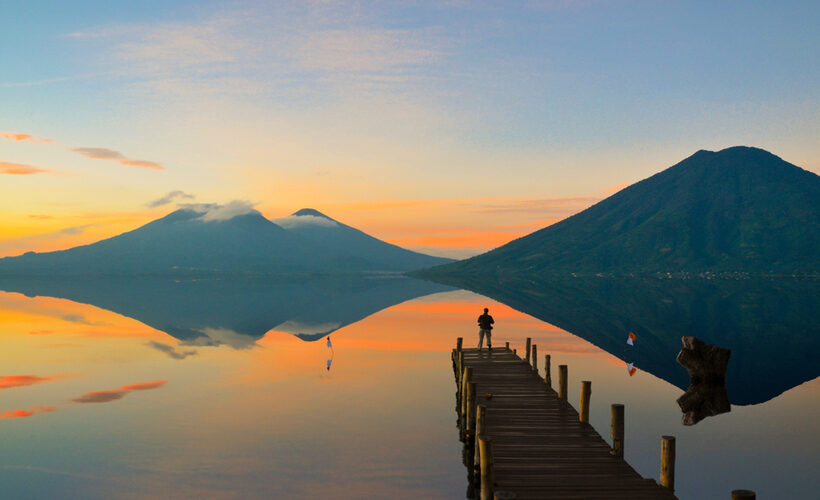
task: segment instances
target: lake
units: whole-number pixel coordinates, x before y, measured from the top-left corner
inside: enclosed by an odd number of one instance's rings
[[[261,280],[158,280],[0,283],[0,335],[3,340],[0,379],[0,496],[11,498],[464,498],[467,484],[456,423],[453,374],[449,354],[460,336],[468,347],[477,342],[476,318],[486,306],[495,319],[494,345],[509,342],[521,352],[528,336],[556,365],[569,365],[569,401],[577,408],[580,380],[592,380],[591,424],[609,441],[609,404],[622,402],[626,408],[625,459],[644,477],[658,478],[661,435],[677,437],[676,494],[683,499],[728,498],[731,489],[753,489],[760,498],[810,498],[820,486],[816,471],[820,462],[820,369],[815,359],[820,337],[814,315],[820,302],[816,283],[735,283],[726,285],[667,282],[620,284],[557,284],[532,290],[516,284],[509,297],[501,286],[479,293],[405,278],[382,277],[323,280],[292,278],[272,284]],[[684,427],[677,400],[688,385],[688,372],[674,361],[684,333],[733,350],[725,382],[732,410]],[[629,330],[637,334],[634,347],[625,345]],[[638,369],[630,376],[628,362]]]

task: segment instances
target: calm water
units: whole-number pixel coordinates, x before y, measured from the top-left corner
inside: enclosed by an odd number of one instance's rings
[[[759,498],[808,498],[818,489],[820,389],[816,366],[789,367],[782,354],[772,353],[774,363],[767,363],[765,349],[751,365],[744,351],[734,345],[727,385],[732,402],[733,379],[743,376],[745,366],[776,382],[756,392],[735,390],[744,404],[685,428],[676,401],[687,381],[686,371],[673,361],[681,341],[641,331],[633,349],[621,347],[627,331],[606,333],[618,340],[614,355],[569,332],[475,293],[418,282],[387,280],[365,282],[290,283],[274,288],[245,283],[234,285],[132,283],[130,287],[42,285],[16,292],[0,292],[1,377],[0,382],[0,496],[11,498],[321,498],[463,498],[467,483],[455,423],[453,378],[449,355],[458,335],[468,344],[476,339],[475,319],[486,305],[496,319],[495,344],[509,341],[520,350],[529,336],[542,354],[551,353],[553,366],[569,364],[570,402],[576,406],[580,379],[593,380],[591,423],[608,439],[610,402],[626,404],[626,458],[643,476],[657,478],[661,435],[677,436],[676,486],[680,499],[727,498],[733,488],[755,489]],[[639,370],[631,377],[625,366],[634,361]],[[806,381],[781,376],[798,371]],[[644,371],[643,365],[673,382]]]

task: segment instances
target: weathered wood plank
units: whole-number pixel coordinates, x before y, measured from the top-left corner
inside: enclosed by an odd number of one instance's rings
[[[469,382],[473,390],[474,405],[482,407],[481,424],[482,434],[493,442],[489,458],[492,465],[491,484],[486,483],[487,478],[475,478],[479,491],[482,480],[487,488],[515,493],[517,500],[535,498],[593,499],[597,498],[620,499],[675,499],[671,490],[658,485],[654,480],[642,478],[621,456],[612,455],[610,446],[588,423],[588,404],[580,414],[541,378],[529,363],[508,349],[482,350],[460,349],[460,357],[452,356],[461,363],[460,370],[470,369]],[[559,367],[559,376],[566,380],[566,367]],[[468,466],[479,462],[477,457]],[[546,363],[545,375],[549,373]]]

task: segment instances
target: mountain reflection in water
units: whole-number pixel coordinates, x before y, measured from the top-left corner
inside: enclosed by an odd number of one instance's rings
[[[97,306],[137,320],[181,340],[181,345],[227,345],[239,349],[250,348],[271,329],[289,333],[307,341],[317,340],[346,325],[354,323],[378,311],[411,299],[454,289],[447,286],[400,276],[351,276],[337,277],[307,277],[283,276],[272,278],[198,279],[176,280],[153,277],[77,279],[0,279],[0,290],[22,293],[28,296],[49,296]]]
[[[820,281],[789,279],[618,279],[601,277],[597,278],[566,278],[538,281],[517,278],[495,279],[447,279],[446,282],[492,298],[580,337],[626,361],[685,390],[690,383],[686,370],[675,362],[682,336],[694,335],[708,343],[728,348],[733,352],[726,376],[726,388],[730,402],[736,405],[758,404],[772,399],[785,391],[820,375],[820,365],[816,361],[816,353],[820,348],[820,329],[815,314],[820,306]],[[637,339],[633,348],[624,343],[629,332],[635,332]]]

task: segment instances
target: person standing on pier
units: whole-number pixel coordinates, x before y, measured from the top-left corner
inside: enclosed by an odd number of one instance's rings
[[[483,340],[486,334],[488,349],[492,350],[491,339],[491,331],[493,327],[494,321],[493,317],[488,314],[488,308],[484,308],[484,313],[478,317],[478,323],[480,328],[479,333],[479,341],[478,346],[479,352],[482,348]]]

